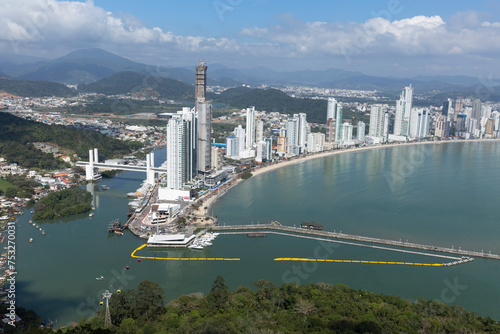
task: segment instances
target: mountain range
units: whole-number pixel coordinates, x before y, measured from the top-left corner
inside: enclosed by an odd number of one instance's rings
[[[412,83],[416,89],[425,92],[435,90],[459,90],[478,83],[478,78],[463,76],[421,76],[412,78],[378,77],[340,69],[327,69],[319,71],[304,70],[300,71],[281,72],[262,67],[242,69],[231,69],[219,64],[209,64],[208,85],[236,86],[241,84],[258,85],[303,85],[332,88],[361,89],[374,89],[382,91],[400,91],[404,85]],[[4,55],[0,55],[0,71],[14,79],[53,81],[66,84],[89,84],[121,71],[134,71],[139,73],[172,78],[191,84],[194,82],[194,67],[182,67],[170,68],[159,66],[153,66],[136,62],[101,49],[85,49],[72,52],[64,56],[52,60],[34,57]]]
[[[262,67],[239,69],[228,68],[220,64],[208,64],[208,85],[217,85],[225,87],[236,87],[246,84],[252,86],[260,86],[264,85],[277,87],[284,85],[311,86],[336,89],[376,90],[391,96],[397,96],[404,86],[412,84],[416,94],[422,94],[433,95],[446,93],[461,94],[465,96],[474,94],[478,86],[496,93],[500,89],[491,89],[483,84],[479,78],[464,76],[420,76],[411,78],[379,77],[341,69],[327,69],[319,71],[309,70],[282,72]],[[92,84],[120,72],[131,71],[150,77],[160,77],[178,80],[192,86],[194,82],[194,67],[167,67],[149,65],[136,62],[101,49],[85,49],[76,51],[55,59],[48,59],[26,56],[0,55],[0,76],[21,80],[57,82],[63,84],[78,84],[88,92]],[[497,94],[488,94],[494,99],[500,98]]]

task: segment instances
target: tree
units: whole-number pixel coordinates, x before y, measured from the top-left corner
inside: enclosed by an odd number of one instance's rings
[[[155,320],[159,315],[163,314],[165,309],[164,304],[163,298],[164,292],[159,286],[156,282],[149,281],[145,280],[138,285],[137,292],[137,301],[136,305],[137,311],[141,316],[144,320],[148,321]]]
[[[17,189],[13,187],[8,187],[10,188],[7,188],[5,192],[5,196],[8,198],[13,198],[17,196]]]
[[[275,290],[274,286],[270,281],[264,280],[258,280],[260,281],[253,282],[253,285],[257,287],[258,289],[256,293],[256,297],[259,301],[272,299]]]
[[[210,292],[207,296],[207,301],[213,306],[218,309],[223,309],[227,304],[229,300],[231,294],[228,287],[227,287],[223,278],[219,274],[216,278],[213,284]]]

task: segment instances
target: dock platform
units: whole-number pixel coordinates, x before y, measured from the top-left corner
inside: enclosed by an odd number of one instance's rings
[[[303,229],[305,228],[285,226],[275,222],[270,224],[235,225],[221,226],[216,226],[209,228],[213,231],[217,231],[229,233],[239,231],[251,231],[255,233],[254,231],[259,231],[263,233],[267,231],[288,232],[287,236],[300,235],[304,235],[320,237],[324,237],[332,239],[357,241],[371,244],[375,244],[422,250],[459,255],[466,257],[473,257],[497,260],[500,260],[500,255],[496,254],[475,251],[471,251],[453,248],[414,243],[369,237],[342,233],[319,230]]]

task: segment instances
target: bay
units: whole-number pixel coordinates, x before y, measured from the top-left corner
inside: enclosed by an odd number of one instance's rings
[[[40,223],[47,236],[42,235],[29,224],[30,214],[22,215],[16,231],[17,251],[17,271],[16,292],[18,305],[33,309],[47,320],[58,320],[57,326],[61,326],[91,315],[97,309],[103,290],[134,288],[143,280],[157,281],[164,290],[167,301],[184,294],[201,291],[208,294],[215,276],[222,274],[231,290],[264,278],[278,285],[287,282],[307,283],[322,282],[347,284],[352,288],[397,295],[411,300],[421,297],[441,300],[449,304],[456,303],[482,315],[500,319],[497,303],[500,289],[495,283],[500,274],[499,262],[479,259],[471,263],[453,267],[439,268],[404,266],[321,263],[283,263],[272,260],[277,257],[310,257],[326,256],[333,259],[351,259],[420,262],[442,262],[440,259],[341,244],[328,243],[269,234],[266,238],[251,239],[243,235],[220,235],[212,247],[201,250],[142,250],[141,254],[175,257],[240,257],[241,261],[201,262],[134,260],[129,253],[145,242],[128,233],[121,236],[106,233],[107,224],[116,217],[125,222],[128,200],[126,194],[138,188],[144,177],[141,173],[125,172],[102,182],[111,188],[104,192],[95,184],[96,211],[93,220],[84,215],[60,221]],[[221,224],[267,223],[274,219],[291,226],[313,220],[324,225],[325,230],[430,244],[496,253],[500,253],[498,215],[496,195],[500,185],[500,144],[493,142],[468,142],[391,147],[348,153],[307,161],[272,171],[247,180],[232,189],[212,207]],[[163,149],[154,154],[159,162],[166,156]],[[95,280],[101,275],[106,278],[101,281]]]

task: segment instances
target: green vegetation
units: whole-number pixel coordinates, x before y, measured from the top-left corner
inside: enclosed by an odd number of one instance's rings
[[[112,75],[96,82],[86,85],[79,85],[79,91],[84,92],[91,92],[100,93],[108,95],[127,94],[129,93],[141,95],[162,97],[174,100],[192,100],[194,97],[194,88],[193,86],[174,79],[143,74],[131,71],[124,71]]]
[[[2,195],[6,193],[7,189],[12,188],[16,189],[16,186],[13,184],[9,182],[5,179],[4,178],[0,178],[0,195]]]
[[[458,306],[448,306],[439,302],[419,299],[413,303],[397,297],[351,289],[344,285],[332,285],[324,283],[313,284],[302,286],[292,283],[275,288],[271,282],[262,279],[253,283],[255,290],[243,286],[233,292],[228,289],[223,278],[219,276],[215,280],[208,296],[199,293],[183,295],[169,303],[165,308],[162,303],[163,292],[156,283],[145,281],[139,284],[138,290],[126,290],[119,294],[114,294],[110,301],[110,308],[113,325],[105,332],[104,325],[104,310],[100,310],[96,317],[82,320],[77,328],[66,329],[65,333],[242,333],[418,333],[463,333],[500,332],[500,324],[490,318],[484,318],[469,312]]]
[[[61,159],[56,158],[51,154],[35,149],[31,143],[36,142],[50,143],[68,152],[66,154],[75,153],[80,157],[87,157],[89,150],[95,147],[99,148],[99,157],[103,159],[130,154],[142,146],[140,142],[126,142],[118,140],[97,132],[73,128],[60,125],[48,125],[23,119],[7,113],[0,113],[0,154],[10,162],[14,162],[24,167],[29,168],[54,169],[68,166]]]
[[[80,105],[61,107],[57,109],[60,113],[97,115],[110,114],[120,116],[131,115],[139,113],[154,113],[175,112],[179,110],[184,106],[189,106],[192,104],[161,104],[156,100],[135,100],[119,98],[115,98],[100,96],[92,98],[88,98],[84,105]],[[53,109],[41,107],[36,107],[35,110],[43,112],[51,112]],[[133,125],[134,119],[119,119],[118,121]],[[148,120],[140,119],[137,121],[153,121],[166,122],[159,120]]]
[[[30,198],[34,192],[34,188],[40,186],[40,184],[34,180],[23,175],[9,175],[4,178],[0,178],[0,196],[3,191],[3,194],[10,198],[16,197],[25,198]]]
[[[254,175],[249,171],[246,171],[241,174],[241,179],[248,179]]]
[[[35,168],[47,170],[51,170],[68,167],[70,165],[49,153],[45,153],[35,147],[30,143],[26,143],[23,145],[16,141],[11,141],[1,142],[0,140],[0,153],[7,161],[15,163],[26,168]]]
[[[119,170],[104,170],[100,172],[103,178],[111,178],[115,176],[122,171]]]
[[[78,188],[72,188],[74,189],[69,189],[51,193],[37,202],[34,209],[35,213],[33,217],[35,219],[55,219],[59,218],[87,212],[91,210],[92,195],[86,190]]]
[[[33,97],[56,96],[64,97],[76,95],[76,91],[67,87],[64,85],[59,83],[43,81],[37,81],[17,80],[8,78],[0,77],[0,91],[3,91],[13,95],[24,97]]]
[[[22,324],[16,324],[16,326],[13,326],[7,323],[2,322],[0,326],[0,331],[3,333],[53,333],[53,329],[46,327],[41,329],[40,327],[43,323],[43,319],[37,315],[34,311],[25,309],[16,305],[16,315],[22,319]],[[8,305],[0,304],[0,311],[2,315],[9,314]]]
[[[207,96],[215,102],[223,103],[239,109],[255,106],[257,110],[264,110],[268,112],[278,112],[283,114],[306,113],[308,122],[322,123],[326,123],[327,100],[323,100],[304,98],[294,98],[279,90],[275,89],[253,89],[246,87],[239,87],[226,90],[220,94],[210,94]],[[343,119],[351,119],[354,125],[360,120],[367,123],[370,118],[363,113],[359,113],[349,108],[343,108]]]

